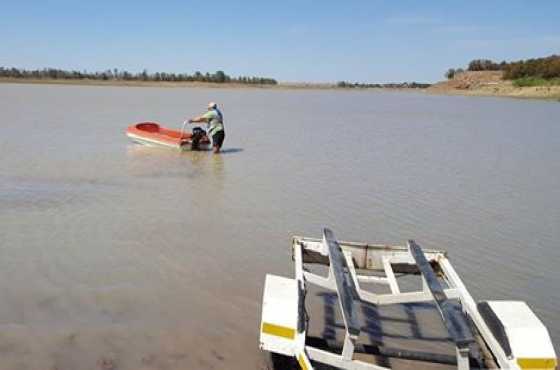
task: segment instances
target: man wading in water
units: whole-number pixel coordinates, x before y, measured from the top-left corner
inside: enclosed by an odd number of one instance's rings
[[[213,153],[219,153],[223,143],[225,136],[223,121],[223,116],[218,108],[216,103],[210,102],[208,105],[208,111],[202,115],[188,120],[189,123],[195,123],[206,122],[208,125],[208,130],[207,135],[212,138],[213,148]]]

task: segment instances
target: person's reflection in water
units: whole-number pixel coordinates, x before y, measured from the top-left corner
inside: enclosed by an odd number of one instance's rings
[[[223,181],[224,171],[224,157],[222,156],[212,156],[211,158],[213,171],[214,175],[221,176]]]
[[[187,152],[183,153],[183,155],[188,157],[191,161],[193,168],[200,169],[198,168],[202,169],[205,165],[209,158],[207,152],[203,151],[189,151],[191,152]]]
[[[209,167],[211,167],[213,174],[216,175],[223,176],[224,168],[224,158],[221,156],[209,156],[208,152],[202,151],[193,151],[184,154],[188,155],[191,161],[193,168],[197,170],[201,170],[203,172],[207,172]]]
[[[206,189],[212,192],[220,192],[223,188],[225,163],[223,156],[216,156],[208,155],[208,152],[199,152],[195,151],[193,152],[185,153],[191,160],[193,172],[195,173],[197,178],[202,178],[202,181],[205,187],[212,187],[212,189]]]
[[[221,155],[213,155],[208,152],[190,152],[184,154],[186,162],[182,163],[187,169],[188,175],[184,177],[183,182],[186,195],[185,199],[190,199],[189,215],[194,209],[199,219],[211,224],[216,220],[222,218],[225,209],[227,209],[227,195],[224,190],[225,176],[225,162]]]

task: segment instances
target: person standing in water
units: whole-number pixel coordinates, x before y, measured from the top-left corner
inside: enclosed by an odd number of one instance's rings
[[[207,135],[212,138],[213,148],[213,153],[219,153],[225,138],[225,134],[223,120],[223,116],[216,103],[210,102],[208,105],[208,111],[202,115],[188,120],[189,123],[198,123],[203,122],[207,123],[208,129]]]

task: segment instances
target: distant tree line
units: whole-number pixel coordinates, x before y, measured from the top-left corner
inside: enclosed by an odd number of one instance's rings
[[[340,81],[337,83],[337,87],[342,88],[426,88],[432,85],[431,84],[423,83],[412,82],[394,83],[378,84],[364,83],[356,83],[358,82],[353,83],[344,81]]]
[[[467,67],[467,71],[503,71],[503,79],[512,80],[522,78],[540,78],[547,79],[560,78],[560,56],[553,55],[548,57],[523,60],[512,62],[503,61],[499,63],[494,62],[488,59],[476,59],[471,61]],[[445,72],[445,77],[449,79],[454,79],[455,75],[465,71],[461,68],[456,69],[450,68]]]
[[[16,78],[21,79],[50,79],[73,80],[98,80],[107,81],[111,80],[134,81],[153,81],[157,82],[161,81],[172,82],[200,82],[223,83],[231,82],[245,84],[263,84],[276,85],[277,81],[272,78],[249,76],[231,77],[221,70],[211,74],[197,71],[193,74],[181,73],[170,73],[162,72],[148,73],[147,69],[137,73],[132,73],[124,70],[110,69],[101,72],[73,71],[50,68],[31,70],[0,67],[0,77]]]
[[[503,69],[507,64],[504,60],[500,63],[496,63],[491,60],[487,59],[475,59],[470,62],[467,69],[469,71],[496,71],[503,70]]]
[[[461,68],[456,68],[458,69],[452,68],[451,68],[446,71],[445,76],[448,79],[453,79],[457,74],[462,73],[465,71]]]
[[[506,65],[504,69],[504,79],[516,79],[528,77],[534,77],[546,79],[560,78],[560,56],[556,55],[543,58],[531,59],[512,62]]]

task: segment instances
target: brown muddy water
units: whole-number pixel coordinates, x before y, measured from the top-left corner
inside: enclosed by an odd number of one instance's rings
[[[548,328],[557,347],[560,340],[560,103],[381,92],[184,89],[9,85],[0,86],[1,135],[0,140],[0,369],[252,369],[266,367],[267,358],[258,349],[260,305],[265,272],[293,276],[290,248],[291,235],[319,236],[324,225],[332,228],[339,239],[396,244],[412,238],[426,248],[445,249],[475,299],[526,299]],[[177,127],[185,118],[202,112],[209,100],[217,101],[223,108],[227,133],[223,155],[179,152],[130,144],[123,132],[128,124],[148,119]]]

